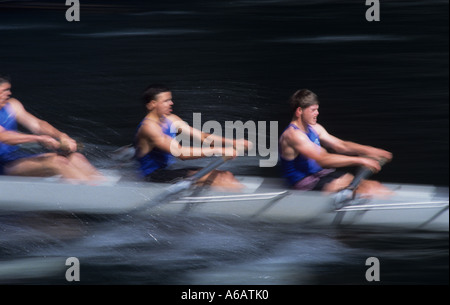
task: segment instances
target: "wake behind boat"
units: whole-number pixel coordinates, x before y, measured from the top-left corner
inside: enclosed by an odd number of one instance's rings
[[[399,184],[384,184],[394,191],[394,195],[384,198],[355,198],[341,205],[336,205],[336,196],[312,191],[287,190],[281,179],[246,176],[237,176],[238,180],[246,186],[242,192],[221,192],[208,187],[194,187],[171,194],[166,194],[170,184],[142,182],[121,179],[110,171],[109,176],[111,181],[100,185],[75,184],[65,183],[53,178],[41,178],[0,176],[0,214],[27,212],[47,212],[93,214],[120,214],[138,213],[144,216],[148,213],[162,217],[169,215],[181,215],[185,217],[209,217],[251,221],[309,224],[315,226],[367,226],[381,228],[395,228],[413,230],[449,231],[449,197],[448,187],[439,187],[423,185]]]

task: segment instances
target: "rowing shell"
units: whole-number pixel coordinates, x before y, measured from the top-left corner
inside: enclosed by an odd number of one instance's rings
[[[343,226],[367,226],[440,231],[449,231],[449,204],[448,187],[440,187],[421,185],[395,184],[384,184],[396,194],[387,198],[356,199],[343,206],[336,205],[334,196],[318,192],[309,192],[286,189],[280,179],[243,176],[236,176],[245,185],[245,189],[239,192],[219,192],[210,188],[194,188],[166,199],[155,206],[151,205],[152,201],[164,192],[170,184],[151,183],[135,181],[116,181],[95,185],[63,183],[57,179],[49,179],[22,177],[0,176],[0,214],[32,211],[41,212],[60,212],[92,214],[107,214],[130,213],[137,211],[163,217],[167,215],[182,215],[188,217],[208,217],[229,218],[246,221],[252,220],[256,221],[305,223],[322,226],[338,225]]]

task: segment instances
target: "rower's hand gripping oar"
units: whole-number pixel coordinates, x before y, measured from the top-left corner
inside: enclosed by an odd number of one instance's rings
[[[75,152],[82,152],[84,149],[84,145],[82,142],[76,141],[76,145],[77,147],[75,151],[71,151],[69,145],[66,143],[60,141],[60,148],[57,149],[56,152],[59,155],[66,157]]]
[[[355,191],[362,181],[368,178],[375,173],[373,170],[367,167],[361,167],[350,184],[342,190],[336,193],[334,197],[335,201],[336,209],[339,209],[346,205],[347,203],[355,198]],[[378,160],[381,167],[385,165],[389,160],[385,158]]]
[[[82,142],[76,141],[76,147],[77,147],[75,151],[72,151],[67,143],[60,141],[59,140],[60,145],[59,148],[55,149],[38,143],[34,142],[19,144],[18,146],[22,149],[31,151],[33,153],[40,153],[43,147],[46,151],[56,152],[59,155],[68,157],[71,153],[76,152],[81,152],[83,151],[85,146]]]
[[[180,192],[188,189],[199,180],[207,174],[214,170],[229,160],[234,158],[233,157],[223,156],[219,158],[211,162],[211,163],[194,174],[168,187],[160,194],[150,200],[148,205],[147,203],[143,208],[147,209],[153,207],[162,203],[171,196],[172,196]]]

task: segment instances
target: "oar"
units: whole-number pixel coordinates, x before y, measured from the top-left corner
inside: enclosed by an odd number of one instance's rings
[[[341,208],[349,201],[354,199],[355,195],[355,191],[362,181],[368,178],[375,173],[373,170],[367,167],[361,167],[350,184],[344,189],[338,192],[334,196],[335,200],[335,204],[337,208]],[[384,166],[388,161],[388,159],[383,158],[378,161],[380,166]]]
[[[60,142],[60,146],[58,149],[54,150],[44,147],[41,145],[35,142],[30,142],[32,143],[27,143],[19,144],[18,146],[22,149],[34,151],[42,151],[42,148],[47,149],[45,150],[55,152],[59,155],[63,156],[67,156],[71,154],[72,153],[68,145],[64,143]],[[85,147],[83,143],[84,142],[76,141],[77,147],[77,152],[81,152],[83,151]]]
[[[69,146],[67,144],[60,141],[60,148],[57,149],[56,152],[59,155],[67,157],[68,156],[72,153],[70,150]],[[76,152],[82,152],[84,149],[84,145],[82,142],[76,141],[77,148]]]
[[[147,209],[153,207],[162,203],[169,198],[169,197],[188,189],[199,180],[207,174],[212,171],[219,167],[226,162],[233,158],[231,157],[223,156],[219,158],[211,162],[211,163],[194,174],[168,187],[160,194],[149,200],[149,204],[144,205],[143,208]]]

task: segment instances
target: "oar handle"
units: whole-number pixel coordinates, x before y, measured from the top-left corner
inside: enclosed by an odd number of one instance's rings
[[[358,187],[362,180],[364,180],[370,177],[374,172],[373,170],[367,167],[361,167],[355,176],[353,180],[346,189],[354,190]],[[380,166],[384,166],[389,160],[385,158],[381,158],[383,159],[378,160]]]
[[[72,152],[71,152],[69,147],[66,143],[60,142],[60,148],[56,151],[58,154],[59,155],[68,157]],[[77,151],[79,152],[83,151],[84,147],[84,145],[82,142],[76,141],[77,147]]]
[[[362,180],[369,178],[374,172],[372,169],[365,167],[361,167],[350,184],[345,188],[335,194],[334,198],[336,209],[339,209],[346,205],[349,202],[355,198],[355,191],[357,187],[358,187]],[[383,159],[378,160],[380,166],[384,166],[389,160],[385,158],[381,158]]]
[[[152,198],[149,202],[144,208],[147,209],[156,206],[165,202],[169,197],[189,188],[198,180],[207,174],[232,158],[233,157],[229,157],[223,156],[215,160],[197,172],[193,175],[167,187],[162,193]],[[140,209],[135,210],[139,211]]]

